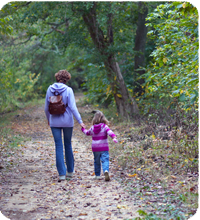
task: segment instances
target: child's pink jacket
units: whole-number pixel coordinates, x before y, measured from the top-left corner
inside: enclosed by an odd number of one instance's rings
[[[92,150],[93,152],[100,151],[109,151],[109,147],[107,137],[108,134],[112,139],[117,136],[114,133],[106,124],[102,123],[98,124],[96,124],[92,126],[89,130],[87,130],[83,128],[81,129],[83,133],[84,133],[88,136],[92,136]]]

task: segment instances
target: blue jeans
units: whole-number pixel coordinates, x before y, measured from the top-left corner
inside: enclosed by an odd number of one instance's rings
[[[56,165],[59,175],[66,175],[66,171],[70,173],[74,171],[74,159],[71,142],[73,127],[66,127],[62,128],[56,127],[51,127],[51,128],[55,143],[56,161]],[[62,129],[63,131],[64,140],[65,154],[65,159],[66,165],[65,167],[64,158],[63,146],[62,135]],[[67,165],[67,169],[66,167]]]
[[[109,151],[101,151],[99,152],[93,152],[94,158],[94,166],[95,174],[96,176],[100,176],[101,172],[101,163],[102,165],[103,172],[107,171],[106,170],[109,172]]]

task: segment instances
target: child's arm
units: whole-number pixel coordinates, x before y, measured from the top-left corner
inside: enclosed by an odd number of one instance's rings
[[[119,142],[118,141],[116,136],[112,130],[106,125],[106,127],[105,127],[108,135],[112,138],[115,143]]]
[[[88,136],[93,135],[92,127],[88,130],[82,127],[81,129],[84,134]]]
[[[113,139],[114,142],[117,143],[118,143],[118,141],[116,137],[116,135]]]

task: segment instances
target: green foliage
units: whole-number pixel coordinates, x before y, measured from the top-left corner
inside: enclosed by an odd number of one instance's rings
[[[1,93],[0,100],[0,112],[5,111],[12,110],[19,106],[20,102],[30,100],[28,99],[33,98],[37,96],[34,92],[34,86],[36,82],[37,82],[39,78],[39,73],[37,76],[29,71],[30,62],[26,59],[20,60],[19,56],[22,52],[23,49],[21,47],[15,48],[11,47],[9,51],[8,48],[6,51],[2,50],[0,50],[1,57],[2,57],[0,64],[1,73],[0,84],[0,95]]]
[[[156,216],[156,215],[152,213],[148,214],[144,211],[142,210],[138,210],[139,215],[144,216],[142,218],[140,217],[135,218],[134,220],[161,220],[163,219]]]
[[[13,17],[10,15],[16,10],[11,10],[11,8],[12,2],[7,4],[1,9],[0,14],[0,32],[1,34],[5,34],[9,35],[12,34],[13,30],[13,27],[9,24],[11,20],[12,21],[13,21]]]
[[[94,103],[96,102],[101,105],[101,104],[108,105],[112,102],[113,98],[109,80],[107,79],[105,71],[106,71],[104,66],[103,64],[99,65],[97,64],[89,63],[88,66],[87,71],[88,69],[88,73],[86,76],[85,85],[86,85],[89,92],[88,95],[88,99]]]
[[[9,149],[8,151],[12,151],[12,148],[19,148],[19,145],[26,139],[20,135],[16,135],[16,134],[14,135],[12,130],[4,127],[3,129],[0,124],[1,139],[0,137],[0,150],[1,148],[5,148]],[[9,153],[11,154],[12,154],[11,152]],[[7,155],[10,156],[9,154]],[[7,122],[8,124],[8,121]]]
[[[5,34],[3,33],[10,34],[11,34],[13,30],[13,29],[9,24],[8,26],[6,25],[7,21],[13,20],[12,19],[12,17],[10,16],[8,16],[4,18],[0,18],[0,33],[1,33]]]
[[[75,89],[80,89],[81,84],[87,91],[89,100],[93,102],[103,103],[107,106],[113,103],[113,95],[110,88],[110,83],[106,76],[107,73],[102,65],[104,57],[98,53],[93,43],[82,17],[82,14],[91,9],[93,2],[12,2],[5,5],[0,12],[1,32],[0,36],[2,49],[1,54],[3,57],[6,50],[7,52],[1,63],[6,63],[6,73],[9,72],[7,81],[10,81],[9,74],[13,75],[13,80],[19,79],[18,83],[12,82],[15,87],[21,87],[17,93],[20,99],[27,99],[33,91],[44,95],[49,84],[54,82],[54,74],[60,69],[68,69],[72,75],[72,79],[68,84]],[[147,63],[153,59],[152,65],[148,65],[145,84],[146,92],[143,99],[138,99],[141,109],[145,106],[147,112],[149,107],[169,105],[174,106],[178,103],[182,108],[189,109],[192,104],[195,105],[198,98],[198,91],[197,87],[198,79],[198,68],[197,11],[193,6],[188,3],[175,2],[168,4],[161,4],[156,10],[152,12],[153,8],[159,4],[158,2],[148,2],[149,13],[150,12],[147,23],[149,27],[149,34],[146,46],[146,57]],[[134,60],[135,56],[134,47],[135,33],[137,26],[138,5],[137,2],[98,2],[96,6],[97,23],[102,30],[105,42],[109,40],[107,36],[108,13],[112,13],[113,42],[107,50],[106,53],[114,54],[118,62],[129,92],[133,91],[138,79],[136,73],[134,73]],[[17,59],[11,56],[10,61],[3,61],[11,55],[8,55],[12,49],[8,47],[13,44],[18,45],[21,49],[14,55],[19,58],[17,62],[12,61]],[[24,87],[33,73],[35,73],[35,77],[40,76],[36,81],[29,81],[35,86]],[[8,87],[12,87],[9,83],[1,88],[1,92],[5,98]],[[153,52],[151,57],[149,56],[156,44],[156,48]],[[2,84],[6,83],[6,79],[1,82]],[[26,96],[23,91],[27,91]],[[158,96],[160,101],[156,101]],[[23,79],[20,79],[20,74]]]
[[[153,62],[148,67],[146,76],[147,78],[145,86],[146,86],[146,98],[157,97],[162,101],[162,105],[165,100],[168,107],[175,101],[178,102],[182,109],[190,110],[193,105],[197,103],[198,99],[198,50],[199,46],[198,39],[198,13],[196,8],[189,3],[174,2],[172,3],[167,3],[163,5],[159,5],[155,11],[149,15],[147,25],[151,27],[151,29],[148,34],[156,41],[156,49],[152,52]],[[197,105],[195,107],[197,110]]]

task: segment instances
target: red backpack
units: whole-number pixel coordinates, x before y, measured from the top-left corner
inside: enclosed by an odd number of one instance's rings
[[[65,105],[62,100],[62,97],[58,91],[55,91],[54,94],[54,96],[49,97],[49,102],[50,100],[49,106],[49,110],[50,114],[55,115],[64,114],[64,112],[65,112],[68,105],[67,104]]]

